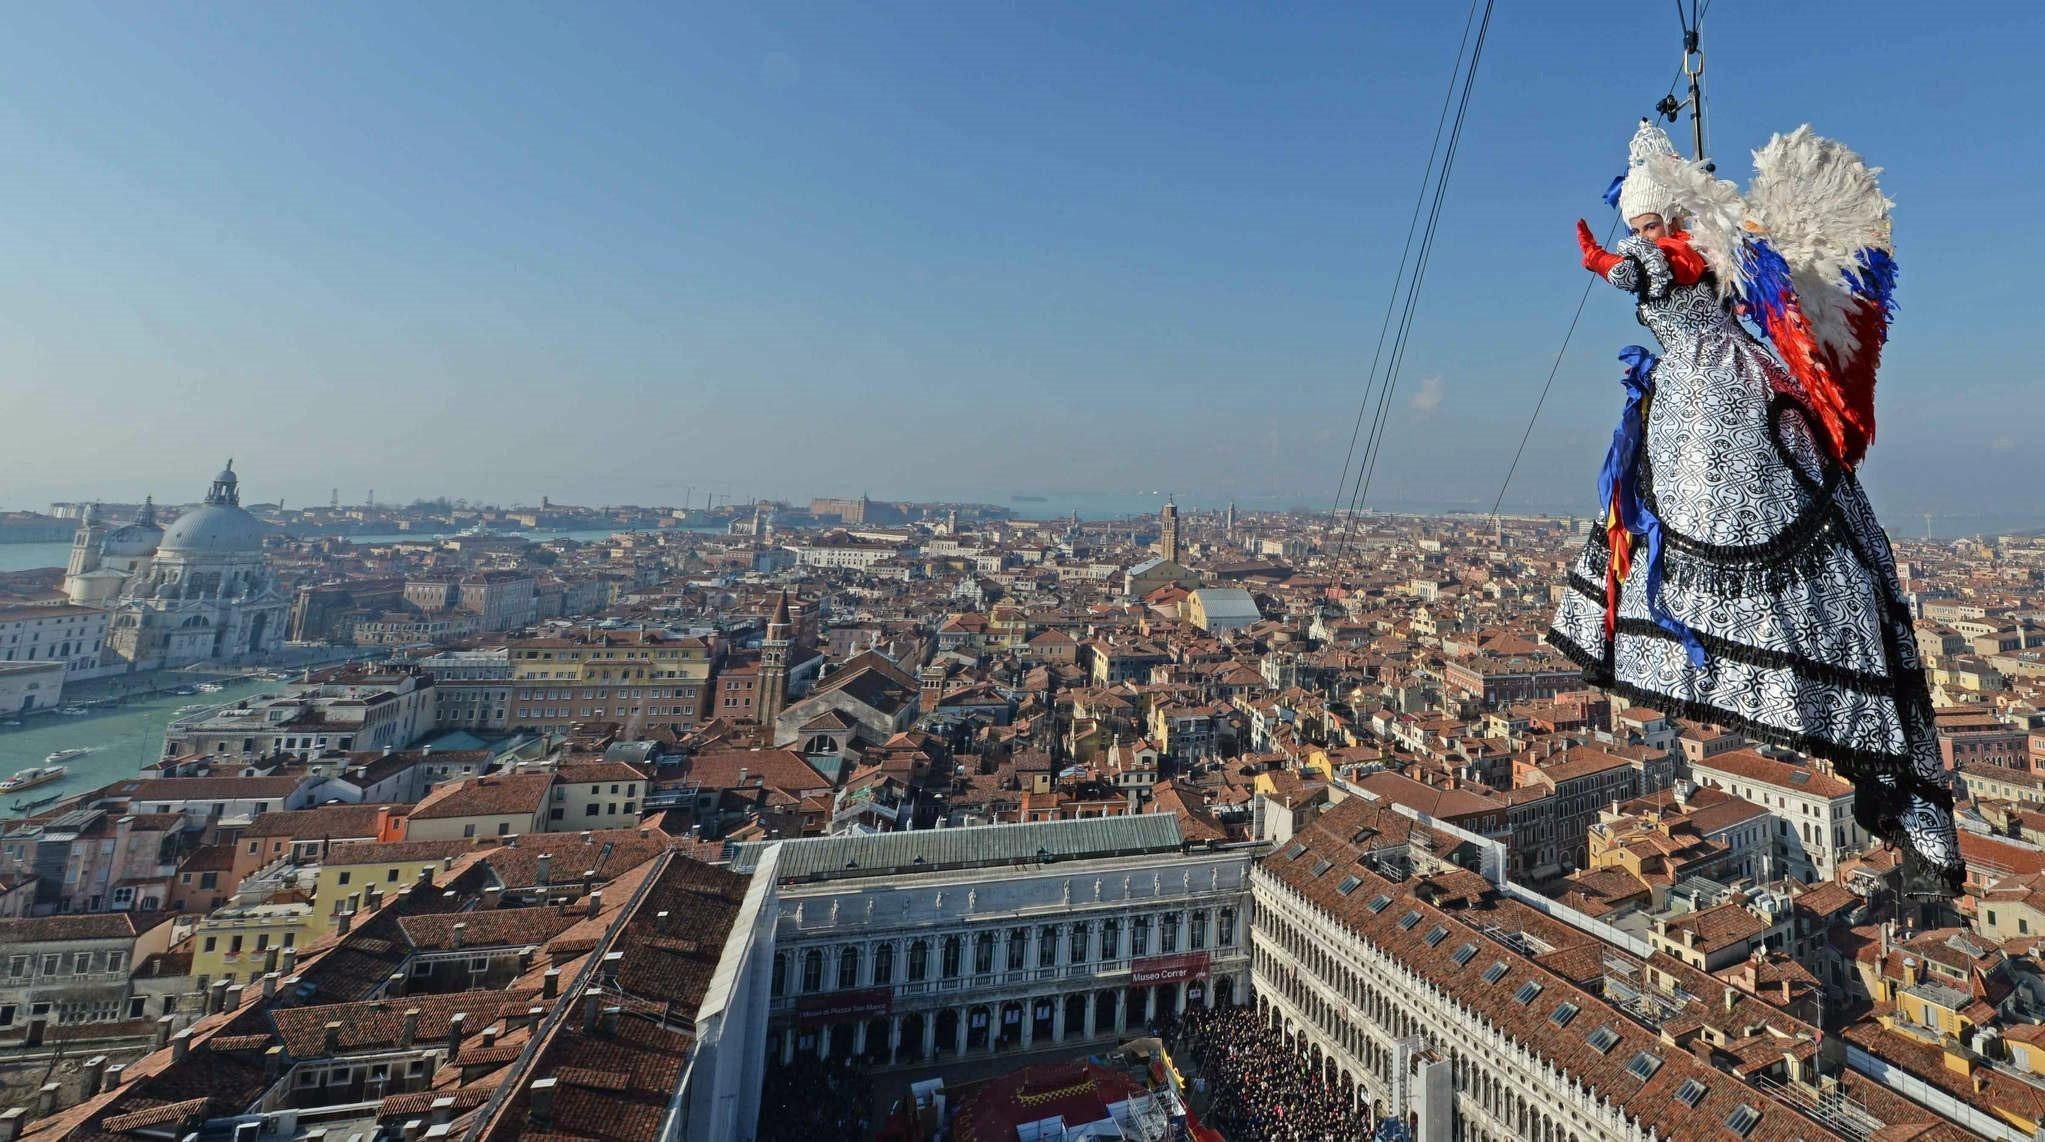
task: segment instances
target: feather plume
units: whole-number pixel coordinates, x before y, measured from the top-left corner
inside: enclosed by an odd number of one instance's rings
[[[1872,249],[1887,254],[1892,248],[1890,213],[1893,203],[1881,194],[1876,178],[1879,168],[1869,168],[1857,154],[1839,142],[1816,136],[1807,124],[1788,135],[1777,134],[1754,156],[1756,172],[1747,196],[1748,230],[1769,242],[1792,272],[1795,290],[1815,340],[1847,357],[1859,348],[1851,312],[1859,299],[1852,288],[1863,268],[1863,253]],[[1893,280],[1893,261],[1889,261],[1888,279]]]
[[[1892,312],[1895,276],[1889,200],[1881,194],[1874,169],[1843,144],[1817,136],[1806,125],[1787,135],[1777,135],[1755,155],[1756,174],[1746,198],[1748,236],[1741,261],[1747,295],[1755,314],[1813,407],[1836,457],[1849,467],[1857,465],[1874,435],[1873,388]]]

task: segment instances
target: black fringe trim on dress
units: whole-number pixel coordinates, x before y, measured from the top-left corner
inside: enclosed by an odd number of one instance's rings
[[[1911,757],[1868,751],[1808,734],[1793,733],[1712,704],[1682,699],[1617,680],[1609,658],[1594,656],[1560,631],[1551,628],[1546,637],[1549,644],[1579,666],[1588,684],[1673,717],[1727,726],[1754,740],[1797,751],[1832,762],[1841,776],[1855,786],[1854,819],[1867,831],[1904,851],[1907,874],[1916,869],[1917,896],[1934,895],[1923,886],[1946,890],[1956,898],[1964,884],[1965,864],[1949,867],[1929,865],[1909,842],[1901,823],[1911,792],[1951,814],[1954,799],[1950,789],[1918,781]],[[1891,777],[1896,784],[1886,786],[1878,777]]]

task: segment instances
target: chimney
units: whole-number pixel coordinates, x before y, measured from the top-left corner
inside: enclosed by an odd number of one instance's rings
[[[102,1091],[109,1091],[118,1088],[126,1068],[125,1064],[110,1064],[106,1069],[101,1087]]]
[[[282,951],[277,971],[285,976],[289,976],[294,972],[297,958],[297,950],[293,947],[286,947]]]
[[[549,885],[552,857],[550,853],[543,853],[538,857],[537,874],[537,885],[544,887]],[[551,1086],[549,1092],[551,1096]]]
[[[497,1026],[493,1024],[483,1031],[481,1037],[481,1047],[488,1048],[495,1046],[499,1033]]]
[[[152,1043],[152,1049],[160,1049],[166,1045],[177,1021],[175,1016],[166,1014],[159,1017],[154,1027]]]
[[[17,1106],[0,1113],[0,1142],[15,1142],[21,1131],[23,1120],[27,1115],[27,1108]]]
[[[463,947],[467,928],[466,922],[458,922],[453,925],[452,932],[452,947],[458,950]]]
[[[282,1045],[273,1045],[264,1051],[264,1072],[267,1080],[273,1081],[283,1072],[283,1059],[284,1051]]]
[[[551,1127],[554,1096],[557,1081],[553,1076],[536,1080],[529,1085],[529,1116],[532,1125],[539,1130],[544,1131]]]
[[[101,1089],[101,1078],[107,1063],[106,1055],[96,1055],[86,1060],[80,1073],[81,1098],[89,1098],[99,1093]]]
[[[591,844],[593,840],[593,832],[585,830],[580,833],[580,839],[582,844],[587,845]]]
[[[192,1031],[188,1028],[175,1033],[171,1038],[172,1062],[177,1063],[184,1061],[188,1054]]]
[[[452,1119],[456,1100],[450,1096],[443,1096],[433,1100],[430,1105],[429,1112],[430,1121],[436,1126],[447,1123]]]
[[[207,1005],[208,1014],[216,1014],[225,1009],[227,991],[230,986],[226,980],[215,981],[209,990]]]
[[[415,1042],[422,1013],[420,1008],[412,1007],[404,1010],[402,1017],[402,1024],[398,1042],[399,1048],[409,1048]]]
[[[351,931],[353,912],[344,912],[337,915],[337,931],[344,936]]]
[[[420,869],[416,878],[415,885],[420,888],[430,888],[434,886],[434,877],[432,865],[423,865]]]
[[[225,1010],[234,1011],[239,1009],[245,990],[245,985],[235,984],[227,988],[225,994]]]
[[[402,1142],[417,1142],[423,1132],[424,1124],[423,1119],[412,1119],[405,1122],[401,1128],[400,1135]]]
[[[597,988],[591,988],[584,993],[582,1023],[584,1028],[590,1028],[597,1025],[600,1017],[602,1002],[602,991]]]
[[[464,1037],[466,1018],[466,1012],[455,1012],[449,1019],[447,1056],[451,1059],[458,1056]]]
[[[492,885],[484,890],[482,908],[487,909],[496,909],[502,907],[503,891],[501,887]]]
[[[602,909],[603,893],[599,891],[592,891],[587,898],[586,916],[590,918],[596,917]]]
[[[55,1082],[50,1082],[42,1085],[38,1091],[37,1100],[37,1118],[49,1117],[55,1111],[58,1098],[61,1091],[61,1085]]]
[[[392,972],[387,979],[385,991],[385,998],[403,997],[406,992],[407,977],[405,971]]]
[[[561,976],[560,968],[550,968],[543,974],[543,983],[542,994],[544,998],[551,999],[558,997]]]

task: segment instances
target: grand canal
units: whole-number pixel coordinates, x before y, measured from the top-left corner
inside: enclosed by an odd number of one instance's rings
[[[16,800],[33,800],[92,789],[136,774],[142,766],[156,759],[162,751],[165,729],[182,706],[230,702],[262,692],[280,690],[280,683],[257,680],[227,680],[220,691],[193,695],[162,694],[135,698],[76,717],[44,712],[22,720],[21,726],[0,726],[0,776],[43,764],[47,754],[63,749],[91,747],[94,752],[65,762],[70,772],[59,781],[14,794],[0,795],[0,816],[12,816],[11,807]]]

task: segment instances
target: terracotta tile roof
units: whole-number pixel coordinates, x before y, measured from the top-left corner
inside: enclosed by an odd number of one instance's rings
[[[492,848],[482,861],[506,889],[528,889],[539,885],[539,861],[542,856],[550,857],[548,879],[552,885],[576,884],[586,872],[594,872],[599,883],[609,881],[626,870],[649,861],[672,843],[673,838],[663,831],[649,828],[645,837],[636,829],[593,830],[586,841],[578,833],[534,834],[519,839],[518,845]]]
[[[798,793],[831,789],[832,783],[795,752],[783,749],[765,750],[726,750],[708,751],[690,760],[687,765],[685,782],[706,789],[732,789],[741,787],[739,771],[746,770],[745,782],[748,786],[758,784]]]
[[[502,816],[535,813],[545,801],[556,779],[552,773],[526,773],[478,777],[450,783],[435,790],[416,806],[410,814],[414,820],[444,819],[474,816]]]
[[[1830,798],[1850,796],[1854,790],[1849,783],[1814,768],[1775,760],[1750,749],[1738,749],[1693,763],[1693,767],[1720,772],[1748,781],[1773,786],[1787,791]]]
[[[462,1113],[483,1105],[495,1090],[493,1085],[472,1085],[453,1089],[430,1089],[387,1097],[377,1106],[376,1115],[379,1119],[402,1117],[414,1117],[426,1114],[431,1110],[434,1103],[444,1098],[452,1098],[456,1113]],[[515,1058],[518,1050],[513,1047],[510,1058]],[[470,1052],[464,1049],[462,1058],[467,1059]]]
[[[545,944],[583,918],[584,907],[580,902],[555,906],[509,907],[406,917],[399,921],[400,930],[413,949],[420,951],[446,951],[458,948],[503,948]],[[457,945],[456,925],[462,927]]]
[[[356,841],[339,843],[330,847],[322,863],[325,868],[361,865],[377,865],[431,861],[463,856],[482,848],[493,848],[500,842],[495,836],[441,840],[412,840],[393,842]]]
[[[1739,903],[1728,903],[1683,915],[1667,921],[1666,926],[1670,938],[1680,943],[1685,932],[1696,933],[1695,948],[1707,954],[1755,937],[1770,926]]]
[[[270,1016],[285,1049],[293,1059],[302,1060],[334,1056],[326,1049],[325,1027],[330,1021],[343,1024],[338,1033],[338,1054],[390,1049],[400,1045],[405,1010],[418,1009],[421,1014],[415,1042],[429,1043],[447,1040],[454,1014],[463,1013],[469,1030],[478,1031],[508,1007],[522,1011],[539,992],[534,988],[506,990],[478,990],[442,994],[403,996],[373,1001],[270,1009]]]
[[[1261,859],[1259,867],[1396,962],[1402,963],[1489,1020],[1503,1034],[1540,1054],[1644,1123],[1700,1123],[1694,1137],[1708,1137],[1743,1103],[1760,1112],[1749,1139],[1769,1141],[1839,1137],[1763,1093],[1671,1046],[1596,995],[1486,935],[1452,909],[1438,908],[1420,899],[1429,878],[1394,884],[1357,862],[1361,850],[1347,839],[1346,803],[1324,814],[1297,837],[1317,859],[1286,859],[1289,848]],[[1523,925],[1530,935],[1552,935],[1569,948],[1598,942],[1592,937],[1544,917]],[[1452,932],[1442,946],[1472,943],[1478,952],[1460,964],[1424,940],[1436,924]],[[1497,900],[1479,912],[1483,924],[1496,925],[1502,915],[1533,912],[1515,902]],[[1631,1059],[1643,1051],[1663,1061],[1646,1081],[1626,1072]],[[1706,1089],[1695,1108],[1675,1100],[1676,1090],[1693,1078]],[[1565,1029],[1556,1027],[1548,1017],[1566,999],[1581,1010]],[[1542,983],[1537,1002],[1522,1005],[1513,998],[1521,982]],[[1587,1038],[1599,1028],[1609,1029],[1615,1041],[1602,1053]],[[1398,905],[1373,912],[1366,905],[1379,894],[1399,900]],[[1338,893],[1338,884],[1353,875],[1361,882],[1349,894]],[[1482,978],[1494,962],[1504,965],[1504,973],[1489,982]],[[1420,913],[1419,922],[1401,928],[1400,919],[1408,911]],[[1332,863],[1316,877],[1321,859]]]
[[[371,803],[325,805],[290,811],[272,811],[261,814],[242,834],[244,838],[267,837],[287,837],[304,840],[336,838],[372,838],[376,836],[380,818],[393,810],[403,815],[410,806]]]
[[[183,1122],[188,1119],[203,1119],[209,1112],[211,1099],[203,1097],[156,1105],[107,1118],[100,1125],[109,1132],[119,1134],[151,1127]]]

